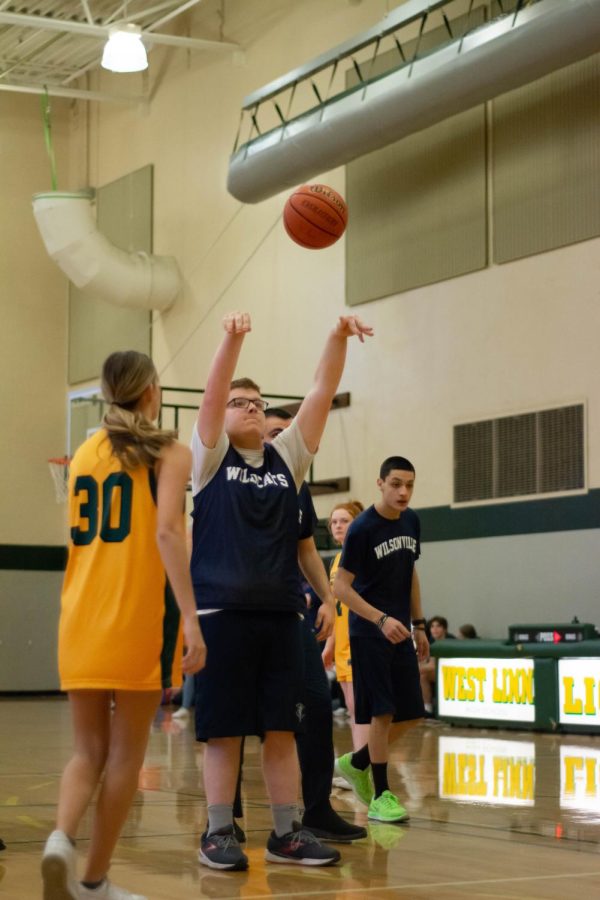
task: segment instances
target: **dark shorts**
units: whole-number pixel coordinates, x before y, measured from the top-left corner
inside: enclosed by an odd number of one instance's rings
[[[196,677],[195,692],[196,740],[205,741],[211,738],[253,735],[263,736],[266,731],[300,732],[304,730],[305,713],[302,621],[296,612],[268,612],[223,611],[199,617],[207,649],[207,665]]]
[[[356,722],[360,724],[369,724],[372,717],[391,714],[394,722],[406,721],[423,717],[425,713],[422,696],[417,657],[412,644],[408,648],[399,644],[395,645],[377,638],[360,637],[351,639],[351,650]]]

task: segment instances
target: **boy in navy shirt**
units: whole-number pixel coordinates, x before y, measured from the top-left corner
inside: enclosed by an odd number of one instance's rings
[[[351,652],[357,723],[370,724],[368,744],[355,753],[349,753],[337,760],[336,771],[348,780],[358,797],[369,806],[368,818],[376,821],[395,822],[407,820],[409,815],[389,788],[387,770],[389,742],[420,721],[424,714],[417,659],[427,659],[429,650],[421,604],[420,587],[415,564],[420,554],[420,523],[417,515],[408,505],[414,489],[415,469],[405,457],[390,457],[383,462],[377,482],[382,498],[355,519],[348,531],[333,589],[334,595],[350,608]]]
[[[208,651],[205,675],[197,680],[196,738],[205,742],[204,777],[209,819],[207,831],[202,837],[199,858],[203,864],[220,869],[245,869],[249,863],[234,834],[233,809],[242,735],[258,734],[263,738],[263,769],[273,813],[274,829],[267,843],[266,860],[323,866],[337,861],[340,855],[298,825],[297,796],[298,766],[294,734],[303,730],[305,717],[301,620],[303,601],[298,584],[298,491],[320,441],[343,370],[348,337],[356,334],[361,341],[373,331],[354,316],[341,317],[328,338],[313,383],[293,423],[269,444],[263,444],[266,404],[257,385],[249,379],[232,380],[245,335],[251,330],[249,314],[235,313],[224,317],[225,336],[212,362],[192,441],[193,538],[192,578]]]

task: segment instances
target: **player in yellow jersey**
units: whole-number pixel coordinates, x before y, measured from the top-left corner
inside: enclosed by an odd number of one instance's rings
[[[357,725],[355,721],[353,683],[350,647],[348,608],[336,600],[336,615],[333,635],[327,640],[323,655],[326,668],[335,662],[336,677],[341,687],[350,717],[353,745],[355,750],[363,746],[368,736],[368,726]],[[363,511],[364,507],[358,500],[337,504],[330,514],[328,525],[333,538],[337,544],[342,545],[351,522]],[[333,560],[330,571],[330,581],[332,588],[341,556],[341,550]],[[333,783],[337,788],[348,784],[343,777],[336,773]]]
[[[187,557],[183,511],[186,487],[191,468],[191,452],[176,441],[176,434],[154,426],[160,407],[160,387],[152,359],[133,350],[110,355],[103,365],[102,390],[109,407],[100,429],[78,449],[71,464],[69,487],[70,545],[62,594],[59,633],[59,667],[62,689],[68,691],[74,730],[74,754],[64,770],[60,787],[56,828],[47,841],[42,862],[44,900],[147,900],[106,880],[112,853],[134,796],[152,722],[170,661],[164,658],[167,574],[181,614],[186,650],[181,667],[191,674],[204,667],[206,650],[198,622]],[[78,827],[100,783],[83,882],[77,882],[75,843]]]

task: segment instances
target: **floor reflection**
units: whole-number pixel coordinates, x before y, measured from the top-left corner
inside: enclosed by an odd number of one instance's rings
[[[154,900],[197,900],[198,896],[252,900],[268,897],[318,897],[327,900],[383,900],[392,896],[438,900],[570,900],[578,895],[600,899],[600,743],[596,737],[455,727],[430,721],[414,729],[391,751],[390,782],[410,812],[409,824],[391,825],[367,822],[366,809],[349,791],[333,790],[333,805],[350,821],[368,826],[368,838],[341,849],[342,864],[333,868],[298,872],[298,867],[270,865],[264,862],[264,847],[272,823],[260,766],[260,741],[247,740],[243,782],[244,818],[250,867],[247,873],[218,873],[197,864],[198,839],[207,819],[202,775],[203,749],[194,740],[192,723],[179,724],[168,707],[158,710],[134,803],[115,857],[113,880]],[[53,824],[60,773],[72,750],[68,705],[62,698],[25,700],[0,699],[0,834],[9,845],[0,860],[0,894],[3,900],[23,900],[40,896],[39,858],[45,838]],[[338,755],[351,749],[350,728],[343,720],[335,723],[334,736]],[[83,851],[89,838],[90,816],[85,817],[79,843]]]

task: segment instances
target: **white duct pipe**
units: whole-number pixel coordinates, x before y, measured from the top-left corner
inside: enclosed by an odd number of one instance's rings
[[[232,196],[246,203],[255,203],[396,141],[453,115],[595,53],[600,49],[600,0],[542,0],[532,6],[521,10],[516,18],[509,14],[422,58],[304,115],[245,144],[230,158],[227,187]]]
[[[173,304],[182,285],[180,270],[174,257],[155,256],[140,252],[126,252],[118,248],[98,231],[92,209],[90,194],[86,192],[74,193],[51,192],[33,196],[33,210],[38,227],[48,253],[66,275],[78,288],[88,290],[94,297],[121,307],[160,310],[166,310]]]

